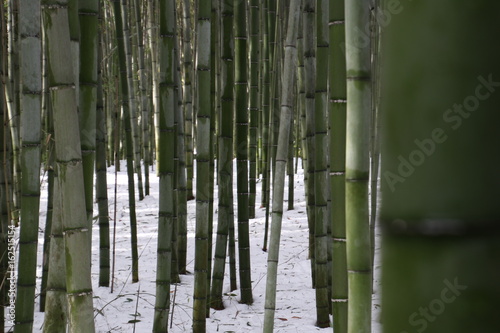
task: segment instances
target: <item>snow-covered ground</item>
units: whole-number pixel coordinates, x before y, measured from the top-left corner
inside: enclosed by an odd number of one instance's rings
[[[156,247],[158,204],[159,196],[157,179],[153,171],[150,178],[151,184],[151,195],[136,203],[138,227],[139,273],[140,282],[131,283],[130,229],[129,225],[126,165],[123,161],[121,170],[118,174],[118,185],[116,233],[116,266],[114,292],[110,293],[110,288],[98,287],[98,263],[99,257],[98,226],[96,221],[93,228],[92,271],[94,294],[95,323],[97,332],[134,332],[151,332],[153,321],[155,289]],[[307,258],[308,238],[307,221],[302,170],[299,162],[299,169],[294,181],[295,199],[294,210],[284,212],[280,251],[279,272],[277,291],[277,310],[275,314],[275,332],[331,332],[332,328],[322,329],[315,327],[315,294],[311,286],[310,263]],[[251,257],[254,302],[251,306],[239,304],[239,291],[230,291],[227,278],[224,298],[225,310],[219,311],[212,310],[207,322],[207,332],[262,332],[267,264],[267,253],[261,250],[263,242],[265,208],[256,208],[256,219],[250,220]],[[193,274],[181,276],[181,283],[171,288],[172,301],[175,298],[170,332],[190,332],[192,317]],[[194,272],[194,256],[195,201],[188,201],[188,271]],[[372,332],[381,332],[378,320],[380,305],[378,290],[380,266],[376,259],[374,308]],[[114,167],[108,168],[108,189],[110,216],[113,217]],[[40,253],[43,240],[43,224],[45,219],[46,193],[43,194],[41,205]],[[43,313],[35,312],[34,332],[41,331],[43,323]],[[38,256],[39,265],[37,276],[41,278],[41,255]],[[214,212],[215,231],[218,212]],[[260,192],[257,196],[257,207],[260,202]],[[259,193],[261,187],[259,182],[257,188]],[[217,189],[214,195],[217,201]],[[36,304],[36,312],[40,306]]]

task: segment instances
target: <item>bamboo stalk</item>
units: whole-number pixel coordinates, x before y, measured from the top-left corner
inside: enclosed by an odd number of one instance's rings
[[[332,207],[331,216],[333,257],[332,258],[332,302],[333,324],[335,332],[347,333],[348,285],[346,255],[345,192],[346,116],[346,67],[345,50],[341,47],[345,42],[344,0],[337,0],[330,5],[330,45],[331,45],[329,74],[330,85],[329,110],[330,132],[330,180]]]
[[[127,166],[128,188],[129,209],[130,213],[131,241],[132,263],[132,281],[135,282],[139,281],[138,272],[137,228],[135,197],[134,162],[133,133],[132,132],[131,109],[130,100],[128,96],[132,92],[129,87],[127,73],[127,59],[125,45],[124,25],[127,25],[122,10],[119,0],[113,0],[116,30],[116,37],[118,44],[118,54],[120,73],[120,81],[121,103],[123,111],[123,124],[125,133]]]
[[[348,332],[364,333],[371,331],[372,266],[370,237],[368,188],[369,180],[369,148],[371,109],[371,56],[369,38],[364,45],[359,45],[359,27],[363,27],[369,24],[370,12],[368,0],[363,2],[347,0],[345,4],[346,34],[346,60],[347,94],[346,157],[346,227],[347,241],[346,245],[348,277]]]
[[[174,174],[175,130],[175,74],[176,69],[175,58],[175,8],[173,0],[161,0],[160,5],[160,12],[159,21],[160,25],[159,38],[160,50],[159,64],[160,68],[159,79],[159,105],[156,119],[157,143],[157,172],[160,179],[160,200],[158,234],[156,285],[155,310],[153,332],[166,332],[168,328],[168,319],[170,303],[170,290],[172,279],[172,268],[173,246],[172,242],[174,229],[174,188],[175,178]]]
[[[20,160],[22,173],[21,184],[21,218],[19,246],[19,259],[23,264],[19,265],[18,272],[16,303],[16,319],[15,332],[31,332],[33,327],[37,248],[38,244],[39,211],[40,201],[40,183],[41,151],[40,145],[41,131],[41,101],[42,83],[41,50],[40,1],[20,1],[19,6],[20,61],[21,94],[20,105],[23,110],[21,114],[21,151]]]
[[[221,77],[225,78],[221,83],[221,114],[220,119],[218,163],[219,167],[218,171],[219,189],[218,220],[213,275],[213,282],[211,292],[211,306],[215,309],[224,309],[222,300],[224,272],[225,270],[225,261],[227,252],[229,231],[229,225],[234,223],[232,209],[233,204],[232,200],[233,186],[233,151],[232,153],[233,139],[234,96],[233,92],[234,77],[233,54],[234,50],[233,27],[233,20],[234,14],[233,9],[232,0],[226,0],[222,2],[221,11],[221,30],[223,38],[222,40],[221,63]]]
[[[309,243],[309,256],[311,260],[312,282],[313,289],[316,286],[315,249],[315,191],[314,183],[315,159],[314,128],[315,122],[314,118],[315,98],[316,55],[314,42],[315,38],[315,0],[304,0],[303,15],[303,36],[310,36],[304,39],[303,45],[305,97],[306,135],[307,155],[308,161],[307,165],[306,200],[308,221],[310,242]]]
[[[256,185],[257,175],[257,144],[258,116],[260,108],[259,105],[259,95],[258,86],[260,73],[259,54],[260,47],[259,40],[259,0],[252,0],[250,3],[250,14],[249,18],[250,28],[250,41],[249,46],[250,52],[250,69],[249,92],[249,110],[250,114],[249,135],[249,218],[255,218]]]
[[[199,1],[197,5],[198,13],[197,29],[198,33],[197,43],[197,106],[198,110],[197,119],[197,129],[196,133],[197,153],[196,218],[195,267],[193,306],[193,332],[204,332],[206,328],[207,294],[208,254],[209,215],[210,169],[210,150],[211,140],[210,125],[212,104],[210,91],[211,81],[211,30],[212,26],[211,17],[211,11],[212,5],[211,0]]]
[[[276,306],[276,294],[277,276],[283,207],[284,185],[288,151],[290,128],[293,106],[293,94],[295,75],[296,71],[295,66],[297,55],[296,43],[301,0],[292,0],[290,6],[287,33],[287,37],[285,47],[284,76],[281,94],[281,118],[278,142],[276,165],[276,174],[273,186],[272,222],[270,240],[270,245],[268,259],[268,266],[266,284],[266,292],[264,326],[263,332],[268,333],[273,332],[274,324],[274,317]]]
[[[54,132],[57,139],[55,144],[58,172],[58,185],[61,192],[63,230],[65,245],[66,282],[70,331],[75,332],[94,332],[91,276],[90,272],[91,252],[86,215],[80,138],[78,129],[77,98],[76,99],[74,68],[70,53],[66,52],[65,48],[70,42],[68,11],[66,4],[59,1],[55,7],[51,1],[44,1],[43,20],[47,35],[48,59],[51,97],[54,113]]]
[[[239,268],[240,280],[241,302],[245,304],[252,304],[253,300],[251,280],[251,270],[249,230],[249,219],[248,204],[249,200],[248,181],[248,123],[247,60],[246,2],[238,0],[234,0],[234,31],[235,57],[234,61],[235,73],[235,89],[234,94],[236,144],[237,182],[237,201],[238,207],[237,211],[238,229],[238,245],[240,264]]]
[[[380,223],[382,227],[382,323],[384,332],[498,332],[500,328],[495,302],[500,296],[499,280],[500,232],[499,226],[498,191],[500,180],[497,174],[500,157],[495,150],[500,144],[498,129],[500,97],[500,48],[497,41],[499,3],[486,1],[426,1],[408,3],[392,8],[387,2],[382,9],[392,14],[391,24],[386,27],[382,36],[381,99],[383,137],[382,144]],[[446,24],[441,23],[446,14]],[[426,25],[420,24],[425,17]]]
[[[314,205],[315,229],[315,261],[316,279],[315,283],[317,318],[316,326],[324,328],[330,326],[329,314],[330,310],[329,289],[328,246],[328,235],[329,213],[328,208],[329,192],[327,187],[328,175],[328,130],[326,118],[328,83],[328,63],[329,41],[328,26],[329,4],[327,0],[318,0],[316,4],[316,68],[317,68],[314,91],[314,142],[315,148],[314,173],[314,195],[315,201]]]

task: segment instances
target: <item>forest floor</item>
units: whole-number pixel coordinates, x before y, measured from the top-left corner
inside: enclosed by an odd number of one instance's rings
[[[98,287],[99,255],[99,227],[94,219],[92,257],[92,274],[94,293],[94,307],[96,332],[151,332],[153,323],[155,293],[158,205],[159,196],[158,180],[153,170],[150,174],[151,192],[144,200],[136,202],[139,261],[139,283],[131,283],[131,260],[129,214],[127,184],[126,163],[122,162],[117,181],[118,186],[116,230],[116,264],[114,292],[110,294],[110,288]],[[308,257],[308,232],[302,167],[299,162],[298,171],[294,178],[294,210],[284,211],[278,271],[277,301],[277,310],[275,314],[275,332],[331,332],[332,328],[320,329],[315,326],[316,311],[315,306],[315,293],[311,286],[311,269]],[[229,291],[229,276],[225,282],[224,310],[220,311],[211,310],[207,323],[207,332],[262,332],[267,264],[267,253],[262,250],[265,219],[265,208],[259,208],[261,183],[257,183],[257,199],[256,218],[250,220],[250,229],[252,280],[254,303],[250,305],[239,304],[239,290]],[[172,301],[175,296],[170,332],[190,332],[192,320],[194,256],[195,200],[188,201],[188,270],[190,274],[181,276],[181,283],[171,288]],[[375,290],[373,298],[372,332],[381,332],[379,321],[380,309],[380,266],[378,256],[378,243],[374,282]],[[41,260],[46,204],[46,185],[44,181],[42,191],[37,280],[37,296],[40,292]],[[112,219],[114,212],[114,167],[109,167],[108,172],[109,213]],[[38,312],[39,306],[37,298],[34,328],[35,333],[41,331],[43,326],[43,313]],[[214,230],[216,230],[217,212],[214,211]],[[284,198],[288,198],[288,176]],[[217,208],[217,188],[214,193]]]

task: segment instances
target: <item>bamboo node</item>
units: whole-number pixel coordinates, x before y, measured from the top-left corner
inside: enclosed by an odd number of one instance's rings
[[[332,299],[330,300],[334,303],[347,303],[348,301],[348,299]]]

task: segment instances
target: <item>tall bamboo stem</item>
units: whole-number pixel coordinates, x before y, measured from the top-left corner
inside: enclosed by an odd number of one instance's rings
[[[18,283],[16,299],[16,319],[15,332],[31,332],[33,328],[34,305],[36,274],[36,264],[38,240],[40,194],[40,180],[41,154],[40,144],[41,136],[41,97],[42,85],[41,50],[40,1],[20,1],[19,10],[20,57],[21,107],[23,111],[21,115],[21,168],[22,172],[21,185],[21,214],[19,260],[23,264],[19,266]]]
[[[382,141],[381,192],[380,222],[382,227],[382,316],[383,332],[496,332],[500,329],[495,302],[500,296],[500,268],[497,263],[500,255],[499,196],[500,178],[497,173],[500,157],[495,150],[500,144],[498,128],[500,97],[500,48],[496,40],[500,23],[498,19],[500,3],[487,1],[429,1],[407,2],[394,8],[385,3],[383,10],[392,14],[391,24],[386,27],[382,37],[381,102],[383,136]],[[423,18],[427,24],[421,25]]]
[[[207,290],[208,246],[209,222],[209,194],[211,186],[210,181],[210,155],[211,135],[210,130],[212,107],[210,87],[211,83],[211,29],[212,25],[211,18],[212,0],[198,1],[197,44],[197,106],[198,110],[196,131],[197,155],[196,211],[195,270],[193,316],[193,329],[194,333],[206,331]]]
[[[332,242],[333,249],[332,268],[332,300],[333,324],[335,332],[347,333],[348,288],[346,258],[345,205],[345,158],[346,150],[345,146],[346,134],[346,76],[345,51],[342,47],[345,42],[344,0],[335,0],[330,7],[330,45],[331,45],[329,74],[330,86],[329,104],[330,140],[330,180],[332,207],[331,214]]]
[[[348,332],[357,333],[370,332],[371,328],[372,266],[370,237],[368,188],[369,180],[369,149],[371,106],[371,63],[370,40],[368,35],[363,45],[359,44],[359,27],[369,26],[370,18],[370,7],[368,1],[361,1],[347,0],[345,4],[346,32],[346,56],[347,102],[346,145],[346,216],[348,287],[349,300],[348,307]]]
[[[284,188],[290,129],[294,98],[293,94],[295,75],[296,71],[295,66],[297,55],[296,43],[301,0],[293,0],[290,4],[286,44],[285,48],[284,77],[281,95],[281,118],[278,141],[278,146],[276,164],[276,174],[273,186],[272,222],[268,260],[268,267],[266,285],[266,299],[265,303],[264,332],[269,333],[273,332],[274,324],[274,315],[276,307],[276,294],[277,276],[283,207]]]

